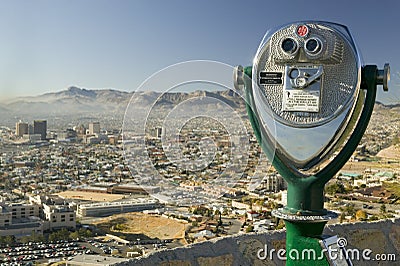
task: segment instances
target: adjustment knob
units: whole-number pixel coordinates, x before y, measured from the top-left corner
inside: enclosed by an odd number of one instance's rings
[[[383,70],[378,70],[377,77],[377,81],[376,79],[377,85],[383,85],[383,89],[384,91],[388,91],[388,83],[390,80],[390,67],[388,63],[386,63]]]
[[[244,71],[243,66],[240,65],[235,67],[234,71],[233,75],[234,73],[233,81],[234,79],[234,88],[239,91],[243,89],[244,87]]]

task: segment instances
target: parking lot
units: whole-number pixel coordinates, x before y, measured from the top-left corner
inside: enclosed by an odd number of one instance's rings
[[[0,248],[1,266],[12,265],[25,265],[29,262],[38,261],[47,261],[51,259],[58,258],[66,258],[80,254],[94,254],[94,252],[81,243],[76,241],[59,241],[55,243],[35,243],[31,242],[26,244],[22,244],[17,246]]]
[[[47,263],[67,260],[79,254],[96,254],[108,256],[125,257],[127,253],[133,249],[141,250],[140,254],[145,254],[157,250],[176,247],[183,245],[171,239],[158,240],[154,239],[138,239],[130,243],[130,245],[124,245],[111,239],[89,238],[91,239],[76,241],[71,240],[65,241],[58,241],[53,243],[33,242],[7,247],[0,247],[0,266],[18,266],[35,265],[38,263]]]
[[[88,243],[92,246],[88,247],[95,253],[100,254],[104,254],[108,255],[117,253],[121,252],[119,248],[112,245],[106,244],[108,243],[103,243],[98,241],[92,240],[88,240]]]

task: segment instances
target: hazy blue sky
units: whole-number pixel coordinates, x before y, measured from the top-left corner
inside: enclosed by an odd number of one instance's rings
[[[400,1],[352,1],[348,0],[320,1],[183,1],[87,1],[0,1],[0,86],[1,98],[23,95],[34,95],[46,92],[61,90],[73,85],[89,88],[113,88],[130,91],[136,89],[148,76],[169,65],[188,60],[199,59],[215,60],[232,65],[250,65],[260,41],[267,29],[293,21],[311,19],[333,21],[347,25],[353,34],[362,52],[365,63],[375,63],[381,68],[385,62],[390,62],[392,69],[392,92],[388,94],[379,93],[379,100],[400,101],[399,80],[395,78],[395,73],[400,71]]]

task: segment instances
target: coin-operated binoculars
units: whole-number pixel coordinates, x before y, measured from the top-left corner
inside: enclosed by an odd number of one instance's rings
[[[342,256],[337,256],[333,259],[318,252],[332,243],[321,236],[325,223],[338,215],[324,209],[324,186],[341,168],[348,160],[354,152],[366,129],[375,103],[377,85],[383,85],[383,90],[388,91],[387,85],[389,78],[389,65],[385,64],[384,69],[379,71],[376,65],[362,65],[359,54],[352,37],[346,26],[333,23],[316,21],[307,21],[288,24],[267,32],[257,52],[252,67],[236,67],[234,75],[235,88],[245,90],[248,113],[255,134],[263,150],[271,160],[274,166],[287,182],[287,206],[272,213],[276,216],[285,220],[287,235],[286,243],[287,265],[326,265],[330,262],[337,266],[341,257],[345,266],[352,263]],[[313,249],[317,256],[303,256],[305,249]]]

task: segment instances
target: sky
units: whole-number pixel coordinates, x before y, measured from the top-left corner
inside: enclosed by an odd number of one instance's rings
[[[354,37],[362,54],[365,64],[376,64],[380,68],[388,61],[391,65],[392,79],[389,93],[384,93],[379,89],[378,100],[388,103],[400,103],[400,54],[399,50],[400,36],[400,1],[373,1],[369,0],[359,1],[340,0],[328,1],[193,1],[133,1],[116,0],[112,1],[93,0],[75,1],[6,1],[0,0],[0,99],[38,94],[63,90],[72,85],[87,88],[111,88],[128,91],[135,91],[144,80],[156,72],[170,65],[189,60],[213,60],[232,65],[250,65],[263,36],[268,29],[294,21],[305,20],[325,20],[347,25]]]

